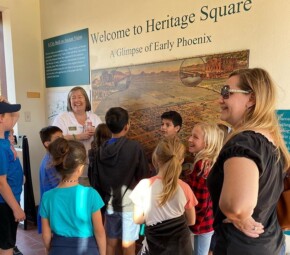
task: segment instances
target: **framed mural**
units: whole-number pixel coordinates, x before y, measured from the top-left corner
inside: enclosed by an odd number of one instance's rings
[[[104,69],[91,70],[91,75],[92,101],[93,111],[103,119],[107,110],[112,107],[120,106],[128,110],[131,120],[131,128],[128,134],[130,138],[137,140],[142,143],[148,155],[152,152],[161,136],[160,131],[161,121],[160,116],[164,111],[174,110],[180,113],[183,119],[183,125],[180,132],[180,138],[186,143],[194,123],[198,121],[208,121],[219,122],[219,108],[218,101],[220,88],[225,82],[229,74],[234,70],[242,68],[247,68],[249,63],[249,49],[244,51],[230,52],[226,53],[200,56],[189,58],[169,61],[128,66]]]

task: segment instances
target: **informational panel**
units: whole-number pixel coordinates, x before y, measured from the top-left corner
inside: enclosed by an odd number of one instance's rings
[[[289,152],[290,150],[290,110],[277,110],[277,115],[278,113],[279,120],[282,130],[283,137],[285,142]]]
[[[64,86],[87,85],[90,83],[89,51],[88,34],[88,29],[84,29],[78,31],[51,38],[44,40],[44,50],[45,72],[46,87],[59,87]]]

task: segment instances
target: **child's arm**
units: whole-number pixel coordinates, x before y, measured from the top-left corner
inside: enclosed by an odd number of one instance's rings
[[[15,221],[18,222],[25,220],[26,217],[24,212],[21,208],[19,204],[15,198],[9,185],[7,182],[6,175],[0,175],[0,193],[1,195],[12,210],[15,218]]]
[[[195,208],[193,205],[193,207],[189,209],[185,209],[185,214],[188,226],[189,225],[194,225],[196,220],[196,217]]]
[[[4,102],[8,103],[8,101],[5,97],[0,95],[0,102]]]
[[[51,240],[52,237],[51,230],[49,223],[49,220],[45,218],[41,218],[42,230],[42,237],[44,245],[46,250],[46,254],[50,253],[49,252]]]
[[[134,214],[133,219],[134,217],[134,223],[137,224],[143,224],[145,222],[144,211],[143,213],[143,208],[135,204],[134,205]]]
[[[187,222],[188,225],[194,225],[196,220],[196,214],[195,207],[198,203],[198,202],[189,185],[184,182],[180,180],[179,179],[179,184],[183,190],[185,195],[187,199],[187,202],[185,206],[185,215]]]
[[[92,219],[94,230],[94,235],[98,245],[99,249],[99,254],[102,255],[106,255],[106,237],[104,228],[102,220],[101,211],[99,210],[92,214]]]

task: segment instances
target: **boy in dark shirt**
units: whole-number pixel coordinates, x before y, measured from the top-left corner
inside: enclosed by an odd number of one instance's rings
[[[125,135],[129,132],[130,125],[128,112],[124,109],[120,107],[113,107],[107,111],[105,118],[106,123],[112,134],[112,138],[103,144],[101,146],[97,153],[93,171],[94,177],[91,183],[101,195],[106,204],[105,222],[105,226],[107,237],[107,255],[115,255],[118,240],[122,240],[123,255],[135,255],[135,242],[139,237],[139,226],[133,222],[133,204],[129,197],[131,192],[140,180],[148,176],[148,163],[144,152],[139,142],[127,139]]]

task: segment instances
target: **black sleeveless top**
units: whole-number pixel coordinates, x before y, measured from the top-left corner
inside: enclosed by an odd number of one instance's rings
[[[284,241],[284,235],[277,221],[276,208],[277,202],[283,189],[283,180],[284,176],[283,169],[283,161],[281,158],[277,163],[278,153],[276,148],[267,138],[260,134],[252,131],[244,131],[231,138],[224,146],[221,151],[216,162],[208,176],[207,183],[213,203],[214,219],[214,227],[217,239],[214,255],[274,255],[278,255]],[[254,161],[258,167],[259,173],[259,181],[258,200],[252,216],[257,222],[261,222],[264,226],[264,233],[258,238],[252,238],[245,235],[231,224],[221,222],[226,218],[219,208],[219,201],[223,184],[224,174],[223,166],[225,161],[232,157],[245,157]]]

